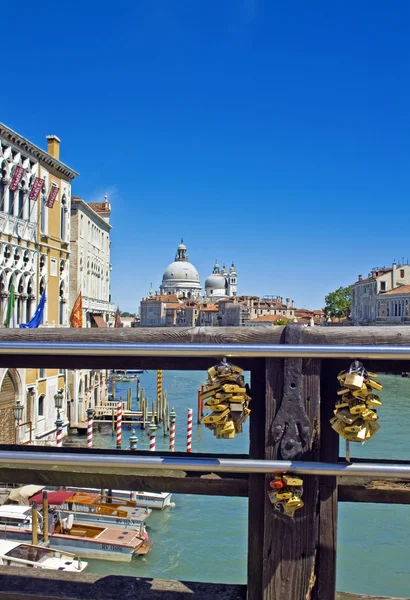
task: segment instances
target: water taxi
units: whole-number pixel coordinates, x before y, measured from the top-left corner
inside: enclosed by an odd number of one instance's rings
[[[153,546],[151,542],[132,530],[93,525],[75,522],[73,513],[62,519],[56,510],[52,509],[49,521],[49,542],[51,546],[59,550],[67,551],[88,558],[124,561],[130,562],[135,555],[147,554]],[[32,508],[18,505],[7,505],[0,507],[0,539],[9,539],[26,542],[32,540]],[[43,517],[39,510],[39,520],[42,521]]]
[[[60,490],[61,491],[48,491],[48,504],[58,509],[61,518],[66,518],[70,514],[74,514],[74,520],[79,523],[89,523],[95,525],[103,525],[111,527],[129,528],[134,530],[145,539],[149,539],[145,527],[145,522],[151,513],[150,509],[137,508],[133,502],[128,506],[121,500],[112,499],[112,503],[106,502],[107,498],[98,494]],[[42,499],[42,494],[38,494],[30,498],[30,503],[36,502],[41,505]]]
[[[176,505],[172,502],[172,493],[159,493],[139,491],[112,490],[112,502],[117,504],[119,499],[123,505],[126,501],[128,506],[132,506],[160,510]],[[67,487],[66,489],[75,492],[98,493],[99,490],[92,488],[83,488]],[[105,499],[104,502],[110,502],[111,498],[104,495],[100,497]]]
[[[73,572],[83,572],[89,563],[80,560],[76,560],[74,554],[42,546],[35,545],[9,540],[0,540],[0,565],[33,568],[48,569]]]

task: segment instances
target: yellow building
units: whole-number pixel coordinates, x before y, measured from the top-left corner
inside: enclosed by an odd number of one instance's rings
[[[71,182],[79,174],[60,161],[60,140],[55,136],[47,136],[47,151],[40,148],[6,126],[0,123],[0,322],[3,323],[12,285],[16,299],[11,327],[28,322],[33,315],[44,290],[47,298],[41,327],[60,327],[69,326],[69,258]],[[63,389],[64,397],[62,417],[65,424],[67,395],[66,374],[65,370],[47,369],[9,370],[0,368],[0,413],[4,426],[0,431],[0,443],[12,443],[16,437],[13,406],[19,399],[24,405],[22,425],[18,427],[17,437],[19,441],[28,441],[31,437],[34,443],[44,443],[55,439],[55,427],[56,413],[54,397],[59,389]]]

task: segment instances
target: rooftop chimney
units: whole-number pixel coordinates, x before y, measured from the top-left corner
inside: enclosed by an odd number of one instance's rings
[[[395,261],[394,260],[392,264],[391,281],[392,289],[395,289],[396,285],[396,271],[397,265]]]
[[[47,152],[54,158],[58,160],[59,160],[60,150],[60,139],[55,135],[48,135],[46,137],[48,145]]]
[[[358,277],[358,281],[362,281],[362,279],[363,279],[361,274],[359,274]]]

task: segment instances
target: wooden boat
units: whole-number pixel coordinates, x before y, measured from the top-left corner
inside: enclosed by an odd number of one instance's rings
[[[49,506],[57,507],[61,518],[67,518],[69,514],[73,514],[76,522],[120,528],[128,528],[134,530],[142,537],[148,541],[148,537],[145,527],[145,522],[151,513],[151,510],[147,509],[138,508],[134,506],[123,506],[120,499],[119,504],[115,502],[115,497],[112,504],[105,502],[102,495],[78,492],[74,493],[70,491],[60,490],[60,491],[48,491],[48,500]],[[41,505],[42,499],[42,493],[31,497],[30,502],[36,502]]]
[[[56,549],[71,552],[84,557],[110,560],[131,561],[133,556],[148,553],[152,546],[150,541],[146,540],[133,530],[120,529],[75,522],[72,514],[66,518],[62,519],[54,508],[54,518],[49,529],[49,544]],[[10,539],[27,542],[32,540],[32,508],[15,505],[0,506],[0,539]],[[42,518],[40,511],[38,515]]]
[[[78,572],[83,572],[89,563],[80,560],[76,560],[74,554],[53,549],[48,547],[16,542],[11,540],[0,540],[0,565],[57,570],[61,571]]]
[[[168,507],[176,505],[172,501],[172,493],[158,493],[139,491],[112,490],[113,495],[112,502],[119,506],[133,506],[137,507],[162,510]],[[69,487],[66,489],[75,492],[98,493],[99,490],[92,488],[81,488]],[[104,498],[104,502],[109,502],[110,498],[104,495],[100,498]],[[128,504],[124,504],[125,501]]]

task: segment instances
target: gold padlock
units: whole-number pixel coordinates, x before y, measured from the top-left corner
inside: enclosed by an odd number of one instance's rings
[[[383,386],[378,382],[371,379],[368,379],[367,381],[367,385],[371,388],[378,391],[382,390]]]
[[[347,374],[344,380],[344,386],[349,388],[352,389],[361,389],[364,382],[364,376],[354,372]]]

